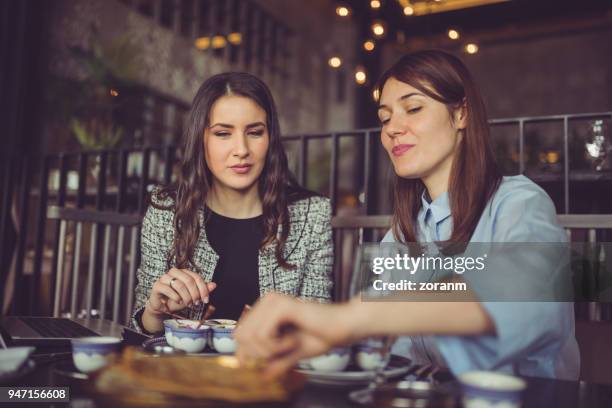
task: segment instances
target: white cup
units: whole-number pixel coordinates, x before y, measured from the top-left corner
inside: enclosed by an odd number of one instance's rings
[[[522,394],[526,387],[526,383],[523,379],[509,375],[495,372],[481,371],[472,371],[461,374],[459,377],[463,390],[463,405],[467,408],[519,408],[522,404]]]
[[[350,362],[351,356],[350,347],[339,347],[329,351],[325,354],[311,358],[307,361],[310,368],[316,371],[327,372],[337,372],[345,370]]]
[[[108,364],[120,350],[121,339],[116,337],[87,337],[71,339],[73,360],[75,367],[82,372],[87,373],[97,370]]]

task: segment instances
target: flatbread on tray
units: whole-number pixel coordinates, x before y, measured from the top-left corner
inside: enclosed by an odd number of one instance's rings
[[[248,367],[240,366],[237,359],[233,356],[200,357],[196,356],[154,356],[141,352],[134,348],[127,348],[117,362],[102,369],[94,376],[94,386],[96,391],[103,394],[121,395],[137,400],[144,396],[150,402],[166,400],[170,397],[175,398],[197,399],[236,402],[287,401],[292,394],[303,386],[305,379],[300,373],[292,372],[277,380],[267,380],[262,377],[260,368],[254,366]]]

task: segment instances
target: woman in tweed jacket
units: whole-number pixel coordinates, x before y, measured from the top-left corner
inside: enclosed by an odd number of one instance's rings
[[[132,327],[149,332],[162,331],[162,322],[169,313],[177,313],[191,319],[200,319],[211,294],[217,288],[215,272],[222,263],[211,242],[211,232],[223,241],[224,229],[209,229],[211,216],[231,221],[260,220],[262,241],[256,241],[256,267],[251,263],[253,274],[258,271],[258,277],[245,276],[258,284],[259,295],[274,291],[305,299],[326,302],[331,299],[331,275],[333,259],[329,200],[300,188],[289,173],[286,156],[281,142],[278,119],[272,96],[264,83],[252,75],[244,73],[227,73],[214,76],[204,82],[195,96],[188,120],[179,176],[175,184],[153,190],[150,204],[142,223],[141,256]],[[233,253],[231,261],[240,263],[240,254]],[[232,270],[232,280],[241,278]]]

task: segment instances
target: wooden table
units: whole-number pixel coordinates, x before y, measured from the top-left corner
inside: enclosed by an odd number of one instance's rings
[[[563,408],[585,407],[596,408],[612,407],[612,385],[600,385],[577,382],[531,378],[526,378],[528,385],[524,400],[524,408],[542,408],[546,407]],[[56,405],[38,403],[29,405],[21,402],[18,407],[68,406],[92,408],[101,408],[86,391],[79,386],[78,381],[71,381],[54,373],[52,367],[57,361],[40,365],[30,374],[11,384],[15,386],[69,386],[71,390],[71,405],[54,404]],[[356,388],[344,387],[327,387],[308,384],[291,406],[297,408],[315,407],[320,408],[346,408],[355,406],[348,401],[347,396],[348,392]]]

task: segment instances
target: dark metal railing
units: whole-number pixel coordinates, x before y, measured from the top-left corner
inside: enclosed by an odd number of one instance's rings
[[[33,156],[25,158],[19,165],[12,160],[8,160],[2,174],[3,188],[0,233],[0,259],[7,259],[10,251],[16,255],[14,272],[19,291],[14,293],[25,293],[23,289],[27,278],[28,296],[17,299],[12,303],[12,312],[23,311],[34,314],[42,307],[37,291],[41,286],[43,271],[57,264],[60,221],[48,220],[47,207],[52,204],[61,207],[89,208],[101,211],[111,211],[121,213],[143,213],[146,207],[147,192],[150,185],[170,182],[172,175],[172,165],[176,149],[172,146],[153,147],[98,151],[81,151],[47,155],[41,158]],[[155,153],[165,167],[158,175],[152,175],[151,157]],[[11,215],[16,212],[18,216],[16,241],[9,239],[8,229],[14,227]],[[4,262],[0,284],[3,291],[8,273],[8,264]],[[129,159],[135,156],[139,159],[140,164],[129,172],[127,166]],[[91,169],[96,169],[97,177],[90,177]],[[52,259],[48,259],[48,248],[52,248]],[[72,181],[77,180],[77,185],[68,181],[69,174]],[[112,172],[114,180],[109,180]],[[21,178],[16,182],[16,175]]]
[[[309,157],[308,152],[309,146],[309,142],[313,140],[323,140],[327,139],[331,140],[330,156],[329,189],[327,193],[331,201],[333,213],[335,214],[338,207],[338,191],[340,140],[344,138],[353,138],[357,144],[361,144],[361,155],[362,159],[357,161],[356,170],[361,169],[363,174],[362,177],[356,177],[362,179],[363,205],[367,214],[371,212],[370,194],[371,188],[372,176],[375,171],[375,165],[376,161],[373,156],[375,152],[372,148],[372,141],[373,135],[379,133],[381,129],[375,128],[367,128],[343,132],[317,133],[294,135],[284,137],[285,144],[297,143],[299,147],[299,163],[297,167],[298,171],[297,177],[301,185],[308,186],[308,163]]]
[[[128,323],[133,303],[136,269],[140,252],[138,248],[139,228],[142,216],[101,211],[49,206],[46,217],[60,222],[60,228],[57,263],[53,265],[55,280],[53,296],[53,316],[58,317],[64,313],[76,318],[82,309],[85,316],[91,316],[96,302],[98,315],[123,324]],[[91,230],[91,238],[89,242],[87,278],[84,285],[79,283],[81,264],[83,260],[82,253],[82,239],[87,227]],[[71,250],[66,245],[71,235],[70,225],[74,226],[74,240]],[[98,250],[99,232],[103,233],[104,238],[102,252]],[[96,267],[96,261],[99,256],[103,257],[101,269]],[[115,256],[115,265],[110,264],[111,248]],[[111,243],[111,235],[114,228],[117,240]],[[112,313],[107,313],[107,303],[112,304]],[[66,265],[68,258],[72,255],[71,265]],[[108,295],[112,286],[112,296]],[[70,297],[69,305],[67,301],[68,293]],[[97,296],[97,302],[95,300],[94,291]],[[95,281],[100,285],[94,285]],[[126,263],[128,268],[124,269]]]
[[[390,215],[359,215],[355,216],[336,216],[332,218],[332,225],[334,237],[334,300],[347,300],[347,296],[351,277],[354,272],[355,252],[357,246],[367,242],[379,242],[382,236],[390,228],[392,219]],[[582,230],[586,230],[588,239],[584,244],[588,252],[592,252],[597,246],[597,232],[604,230],[612,231],[612,214],[559,214],[558,219],[559,223],[566,231],[570,239]],[[612,304],[599,301],[592,301],[601,297],[592,297],[587,301],[576,302],[575,307],[576,317],[581,320],[598,321],[612,321]],[[591,272],[592,276],[588,276],[588,283],[582,282],[575,282],[580,293],[589,293],[591,285],[597,286],[599,272]],[[581,263],[595,260],[589,259],[588,255],[582,254]],[[374,233],[371,240],[365,240],[367,232]],[[591,253],[590,258],[599,258],[600,254]],[[596,259],[603,263],[607,261],[604,259]],[[344,245],[346,240],[350,240],[348,245]],[[604,249],[599,249],[605,253]]]
[[[492,128],[504,125],[512,125],[518,127],[519,147],[519,174],[525,173],[525,141],[526,125],[530,124],[547,123],[558,123],[563,125],[563,142],[562,147],[563,155],[563,203],[564,213],[569,214],[571,209],[570,204],[570,161],[569,140],[570,122],[579,120],[600,119],[612,119],[612,112],[601,112],[597,113],[589,113],[524,117],[490,120],[490,124]]]

